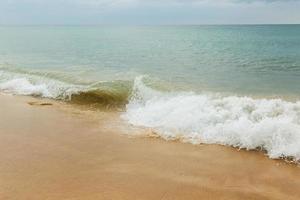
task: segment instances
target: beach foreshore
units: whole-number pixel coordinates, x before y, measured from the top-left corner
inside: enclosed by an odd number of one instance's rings
[[[0,95],[0,200],[71,200],[126,199],[130,200],[137,199],[169,200],[182,199],[271,199],[300,199],[300,167],[280,160],[271,160],[261,152],[238,150],[234,148],[215,145],[194,145],[177,142],[168,142],[161,139],[139,136],[147,134],[147,130],[132,128],[119,118],[119,113],[83,110],[71,105],[49,100],[6,95]]]

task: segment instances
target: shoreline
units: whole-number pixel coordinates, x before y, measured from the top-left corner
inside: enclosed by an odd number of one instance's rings
[[[0,95],[0,199],[10,199],[14,200],[23,199],[37,200],[44,199],[52,200],[70,199],[74,200],[115,199],[245,199],[300,199],[300,167],[281,160],[271,160],[260,152],[239,150],[234,148],[217,145],[194,145],[177,142],[167,142],[161,139],[145,137],[139,137],[139,132],[146,131],[128,126],[119,119],[119,114],[114,112],[104,112],[84,111],[73,106],[51,100],[28,97],[5,95]]]

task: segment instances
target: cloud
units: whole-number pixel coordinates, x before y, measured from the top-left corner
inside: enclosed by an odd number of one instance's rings
[[[210,24],[237,23],[300,23],[300,0],[0,0],[0,24],[202,24],[206,23]]]
[[[196,5],[194,4],[203,5],[222,5],[227,4],[260,3],[281,3],[300,2],[300,0],[217,0],[219,1],[213,0],[0,0],[0,5],[22,5],[26,4],[30,6],[31,5],[59,5],[78,6],[82,6],[94,8],[101,7],[116,7],[120,6],[141,5]]]

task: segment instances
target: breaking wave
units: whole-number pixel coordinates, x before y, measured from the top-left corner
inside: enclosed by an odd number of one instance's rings
[[[292,159],[295,161],[300,161],[300,101],[296,102],[290,102],[280,99],[256,99],[248,97],[230,96],[224,96],[216,94],[203,93],[201,94],[178,92],[161,93],[150,88],[143,84],[143,79],[140,77],[135,80],[132,98],[127,106],[127,110],[123,117],[133,125],[147,127],[152,129],[163,138],[168,140],[177,139],[195,144],[202,143],[228,145],[235,147],[244,148],[248,150],[259,149],[266,151],[268,156],[275,159],[279,158]]]
[[[69,80],[65,81],[63,76],[56,76],[54,79],[54,74],[48,73],[43,74],[39,72],[8,70],[2,68],[0,71],[0,91],[6,93],[18,95],[28,95],[53,99],[66,101],[74,103],[104,108],[123,108],[128,102],[128,96],[130,95],[132,86],[132,81],[124,81],[120,80],[108,81],[102,81],[87,83],[73,83]],[[62,80],[57,77],[60,77]]]
[[[0,69],[0,92],[4,92],[19,95],[29,95],[67,101],[74,103],[104,108],[117,108],[124,111],[122,117],[132,125],[145,127],[151,129],[164,139],[171,140],[178,139],[182,141],[197,144],[201,143],[226,145],[251,150],[261,149],[265,151],[270,158],[282,158],[300,161],[300,101],[292,102],[281,99],[259,99],[231,95],[226,96],[214,93],[200,93],[173,91],[157,89],[158,82],[153,85],[149,84],[142,75],[131,81],[123,80],[96,82],[75,82],[63,80],[63,76],[55,76],[51,74],[32,73]]]

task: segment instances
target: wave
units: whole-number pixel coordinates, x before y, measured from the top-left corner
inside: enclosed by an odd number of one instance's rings
[[[132,98],[127,106],[127,110],[122,117],[135,126],[141,126],[151,128],[160,136],[168,140],[179,139],[185,142],[196,144],[202,143],[228,145],[249,150],[261,149],[265,151],[269,157],[276,159],[278,158],[291,159],[295,161],[300,161],[300,101],[296,102],[290,102],[280,99],[254,99],[249,97],[229,96],[224,96],[216,94],[205,93],[197,94],[193,93],[177,92],[162,93],[154,90],[144,85],[141,76],[135,80]]]
[[[3,92],[18,95],[28,95],[53,99],[66,101],[68,102],[96,107],[106,108],[110,109],[115,108],[124,108],[128,102],[128,98],[131,92],[132,85],[132,81],[115,80],[111,81],[101,81],[88,83],[78,83],[79,81],[72,83],[69,79],[65,80],[63,75],[58,76],[54,76],[54,73],[49,73],[35,72],[23,70],[15,70],[0,68],[0,91]],[[61,81],[58,77],[61,77]]]
[[[185,142],[196,144],[202,143],[228,145],[249,150],[261,149],[265,151],[270,158],[282,158],[300,161],[300,102],[291,102],[281,99],[256,99],[249,97],[243,97],[231,95],[224,96],[216,93],[200,93],[172,91],[164,88],[161,83],[154,82],[154,84],[149,83],[149,79],[139,75],[134,81],[126,81],[118,80],[101,82],[81,83],[64,80],[52,75],[32,73],[0,69],[0,91],[20,95],[29,95],[56,99],[78,104],[111,109],[120,109],[124,111],[122,117],[132,125],[150,128],[163,138],[169,140],[179,139]]]

